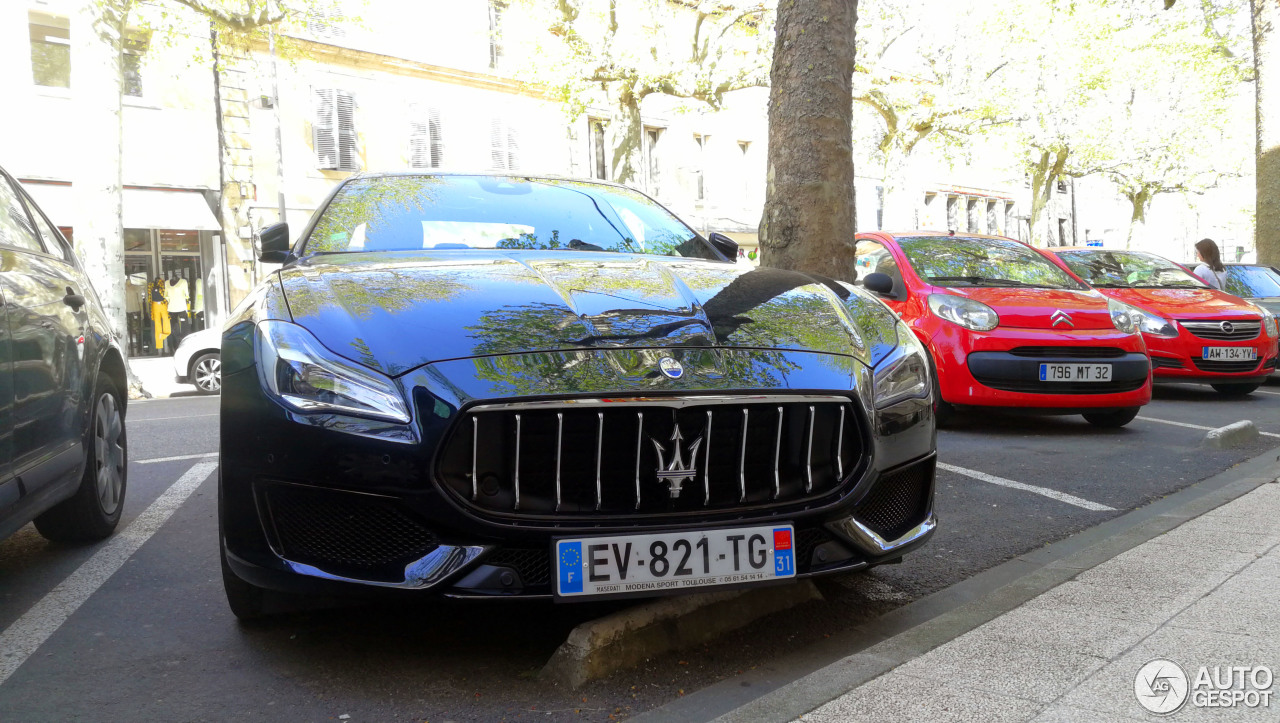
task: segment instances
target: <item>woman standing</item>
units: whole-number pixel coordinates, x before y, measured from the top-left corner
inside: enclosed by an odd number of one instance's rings
[[[1216,243],[1208,238],[1204,238],[1194,245],[1199,263],[1194,270],[1195,275],[1201,279],[1211,287],[1218,290],[1224,290],[1227,276],[1221,260],[1219,249]]]

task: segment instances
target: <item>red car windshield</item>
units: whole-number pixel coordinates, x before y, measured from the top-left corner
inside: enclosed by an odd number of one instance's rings
[[[1072,271],[1094,286],[1102,288],[1207,288],[1207,285],[1172,262],[1156,255],[1141,252],[1099,250],[1064,252],[1058,255]]]
[[[1065,289],[1087,289],[1039,253],[1019,242],[1005,239],[940,236],[899,237],[896,241],[918,275],[927,283],[944,286],[1023,287]]]

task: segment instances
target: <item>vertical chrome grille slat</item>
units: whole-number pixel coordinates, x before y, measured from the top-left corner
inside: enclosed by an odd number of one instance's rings
[[[595,481],[596,489],[596,511],[600,510],[602,505],[602,492],[601,475],[602,453],[602,446],[604,419],[604,412],[598,412],[597,446],[596,455],[596,477]]]
[[[635,464],[635,509],[640,510],[641,500],[640,466],[641,452],[641,445],[643,437],[644,417],[643,412],[637,412],[638,427],[636,443]]]
[[[563,424],[563,413],[557,413],[557,437],[556,450],[555,473],[555,510],[559,511],[562,503],[561,482],[561,468],[562,446]]]
[[[477,458],[478,436],[478,417],[474,416],[471,418],[472,424],[472,443],[471,466],[471,497],[472,501],[478,500],[478,477]]]
[[[806,493],[811,492],[813,486],[812,463],[813,433],[815,413],[815,407],[811,404],[808,408],[808,424],[807,445],[806,468],[806,485],[805,489]]]
[[[521,428],[522,418],[520,414],[515,414],[516,436],[514,467],[514,509],[518,510],[520,505],[520,484],[519,478],[521,443]]]
[[[703,470],[704,492],[704,507],[709,506],[710,500],[710,494],[709,473],[711,456],[712,410],[706,411],[706,426],[704,432],[704,438],[706,447],[704,468]]]
[[[745,456],[749,418],[749,409],[743,408],[743,419],[739,471],[740,493],[740,498],[739,502],[745,502],[746,498],[745,463]]]
[[[837,482],[842,481],[844,477],[843,472],[842,454],[843,432],[845,416],[845,408],[841,405],[839,416],[839,422],[837,434],[837,448],[836,453],[837,475]]]
[[[778,417],[775,444],[774,469],[774,492],[773,499],[778,499],[781,490],[779,466],[780,468],[780,450],[784,410],[782,406],[777,406]]]

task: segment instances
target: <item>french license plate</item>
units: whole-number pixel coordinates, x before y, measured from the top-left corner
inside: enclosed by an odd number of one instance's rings
[[[1039,381],[1054,382],[1070,382],[1074,381],[1091,382],[1109,382],[1112,378],[1112,364],[1105,364],[1046,363],[1039,366]]]
[[[794,528],[789,524],[745,528],[556,540],[554,547],[553,564],[557,571],[557,594],[562,597],[631,594],[690,589],[791,578],[795,577]]]
[[[1252,361],[1256,360],[1256,350],[1252,347],[1217,347],[1207,346],[1202,348],[1202,359],[1209,361]]]

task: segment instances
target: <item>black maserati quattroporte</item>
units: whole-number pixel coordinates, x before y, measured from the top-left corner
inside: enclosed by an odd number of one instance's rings
[[[284,225],[263,231],[261,259],[282,264],[231,316],[222,341],[220,513],[224,581],[231,608],[242,619],[261,615],[269,593],[426,595],[465,598],[517,597],[586,600],[767,584],[894,561],[932,534],[935,438],[929,360],[915,337],[882,303],[860,289],[812,274],[737,266],[735,242],[716,233],[705,239],[645,195],[617,185],[559,178],[414,173],[353,176],[338,186],[291,246]]]

